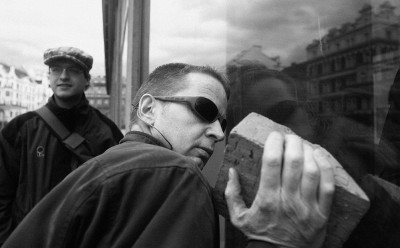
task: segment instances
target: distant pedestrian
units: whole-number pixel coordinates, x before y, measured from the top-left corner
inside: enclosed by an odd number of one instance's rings
[[[38,110],[25,113],[15,118],[2,129],[0,135],[0,245],[6,240],[9,235],[34,206],[55,186],[67,176],[70,172],[90,158],[101,154],[112,146],[117,144],[123,136],[118,127],[109,119],[96,109],[89,105],[84,93],[90,84],[90,76],[89,72],[92,68],[93,60],[92,56],[79,49],[71,47],[60,47],[46,50],[44,54],[44,63],[49,66],[49,78],[53,95],[45,106]]]

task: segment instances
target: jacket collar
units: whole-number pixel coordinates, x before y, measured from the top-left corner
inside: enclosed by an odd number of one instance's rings
[[[57,115],[58,114],[64,115],[65,114],[81,115],[85,115],[88,113],[89,109],[89,103],[87,99],[86,98],[85,94],[83,94],[81,99],[77,105],[70,109],[65,109],[58,106],[55,101],[54,96],[54,95],[49,98],[48,101],[47,106],[51,111]]]
[[[168,147],[167,147],[160,141],[154,137],[148,134],[138,131],[131,131],[127,133],[126,133],[124,137],[120,142],[120,144],[125,142],[128,141],[132,141],[141,142],[154,145],[160,146],[169,149]]]

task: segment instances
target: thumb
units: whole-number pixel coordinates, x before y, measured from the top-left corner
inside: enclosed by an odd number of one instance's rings
[[[231,168],[229,168],[229,179],[227,183],[227,186],[225,190],[225,196],[230,216],[232,221],[240,216],[240,214],[244,212],[247,209],[245,204],[240,194],[241,190],[241,187],[239,182],[239,178],[238,174],[235,169]]]

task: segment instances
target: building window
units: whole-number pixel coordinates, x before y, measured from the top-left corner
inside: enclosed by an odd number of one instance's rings
[[[331,91],[331,86],[329,82],[323,82],[322,85],[322,93],[330,93]]]
[[[387,30],[386,33],[386,38],[389,40],[393,39],[392,38],[392,32],[389,30]]]
[[[318,86],[316,82],[310,82],[309,87],[310,85],[310,95],[313,96],[318,94]]]
[[[368,110],[369,108],[369,100],[364,98],[361,100],[361,110]]]
[[[367,42],[369,41],[369,33],[364,33],[364,41]]]
[[[335,79],[335,91],[340,91],[342,88],[342,80],[341,79],[337,79],[336,81]]]
[[[337,99],[333,101],[333,111],[337,113],[338,112],[342,112],[342,104],[340,100],[341,99]]]
[[[353,111],[357,109],[357,99],[354,97],[350,97],[352,98],[348,98],[346,101],[346,110],[351,111]]]

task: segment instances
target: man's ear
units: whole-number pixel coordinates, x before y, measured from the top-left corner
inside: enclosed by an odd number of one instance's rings
[[[153,96],[149,94],[145,94],[140,98],[137,113],[138,117],[144,122],[151,126],[154,124],[155,120],[155,100]]]
[[[87,81],[85,85],[85,90],[84,88],[85,92],[90,86],[90,81]]]

